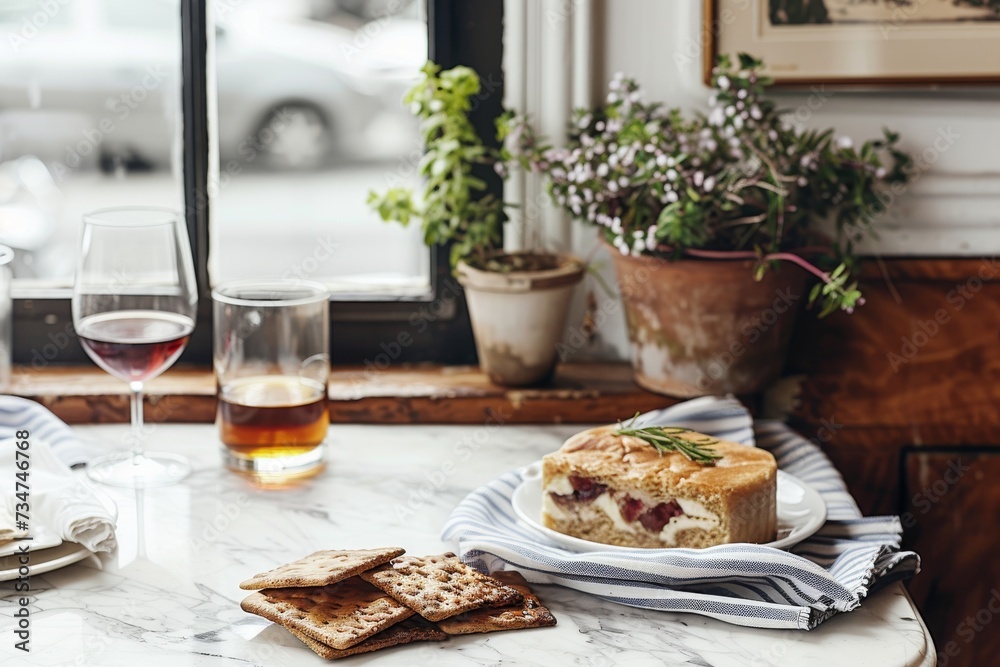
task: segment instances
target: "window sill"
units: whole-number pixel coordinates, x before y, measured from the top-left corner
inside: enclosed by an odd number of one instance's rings
[[[492,384],[476,367],[430,366],[409,366],[383,371],[367,371],[360,367],[335,369],[330,380],[330,416],[333,423],[421,424],[425,423],[483,424],[486,420],[503,423],[602,423],[626,418],[637,412],[669,406],[679,401],[645,391],[634,385],[628,364],[563,364],[549,386],[532,388],[505,388]],[[39,401],[70,424],[128,422],[128,390],[126,384],[96,368],[84,366],[52,366],[41,370],[23,366],[14,369],[10,394]],[[211,369],[180,366],[147,384],[145,415],[148,422],[214,422],[216,409],[215,382]]]

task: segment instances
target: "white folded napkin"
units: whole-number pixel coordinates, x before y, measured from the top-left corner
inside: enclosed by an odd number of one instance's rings
[[[29,431],[27,457],[16,458],[18,438],[0,439],[0,484],[10,490],[1,496],[5,509],[0,515],[14,517],[16,505],[21,502],[15,495],[17,480],[16,475],[24,471],[17,467],[16,461],[29,461],[27,482],[30,487],[28,498],[29,535],[39,526],[45,526],[65,541],[78,543],[95,552],[109,552],[116,548],[115,521],[109,511],[67,465],[58,459],[49,444]],[[15,530],[16,526],[0,526]]]

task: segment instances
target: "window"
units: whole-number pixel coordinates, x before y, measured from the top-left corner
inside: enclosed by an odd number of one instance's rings
[[[377,222],[364,205],[368,190],[411,179],[419,152],[416,127],[398,101],[428,54],[443,65],[470,64],[497,81],[500,72],[502,0],[472,3],[455,0],[306,0],[280,3],[265,0],[61,0],[0,0],[0,30],[23,37],[8,43],[0,65],[0,241],[16,248],[14,361],[39,367],[51,361],[84,360],[73,334],[68,301],[82,211],[115,204],[158,204],[185,210],[194,247],[201,294],[199,326],[184,359],[204,362],[210,358],[210,284],[234,278],[281,275],[326,281],[333,290],[333,360],[358,363],[375,357],[405,332],[410,343],[393,359],[467,363],[475,358],[461,292],[452,285],[445,252],[427,251],[417,228],[404,229]],[[488,138],[502,99],[498,90],[477,109],[483,134]]]
[[[218,99],[216,131],[219,156],[218,187],[213,209],[210,275],[214,282],[268,274],[321,280],[340,293],[426,294],[430,289],[429,251],[423,246],[419,229],[380,224],[365,202],[367,190],[416,181],[414,163],[421,156],[416,123],[399,102],[427,58],[427,25],[422,3],[412,0],[332,5],[318,15],[314,6],[276,12],[273,4],[217,5],[213,66]]]
[[[76,0],[46,2],[20,0],[0,3],[0,34],[4,35],[0,65],[0,240],[14,249],[15,296],[50,293],[71,287],[81,215],[88,210],[118,203],[141,203],[179,208],[183,203],[175,156],[179,157],[181,40],[179,0],[149,0],[140,4],[123,0]],[[155,30],[132,24],[143,14],[127,8],[141,4],[158,23]]]

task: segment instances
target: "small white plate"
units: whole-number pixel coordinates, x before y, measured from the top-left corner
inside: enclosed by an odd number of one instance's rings
[[[95,554],[79,543],[62,541],[55,532],[41,524],[36,523],[32,525],[32,540],[15,540],[5,545],[0,553],[0,581],[10,581],[18,578],[20,565],[19,558],[21,545],[26,544],[30,545],[29,559],[30,575],[42,574],[83,560]],[[108,511],[113,522],[118,523],[118,506],[111,497],[88,480],[82,478],[82,473],[79,473],[83,484]],[[100,564],[99,560],[95,558],[96,563]]]
[[[787,549],[814,534],[826,522],[827,510],[824,500],[814,489],[792,475],[779,470],[777,477],[777,500],[778,532],[776,540],[762,545],[780,549]],[[514,492],[512,499],[513,508],[520,520],[566,549],[577,552],[626,550],[630,548],[595,542],[566,535],[550,529],[541,523],[542,494],[541,475],[541,461],[525,467],[522,471],[523,481]]]
[[[43,525],[35,523],[32,527],[31,535],[32,539],[25,541],[16,539],[6,544],[0,545],[0,558],[18,553],[19,549],[22,544],[30,544],[32,550],[36,551],[57,546],[61,544],[62,540],[54,531]]]
[[[55,570],[96,555],[78,543],[68,542],[63,542],[58,546],[41,550],[33,550],[29,552],[29,576],[34,576]],[[0,558],[0,581],[10,581],[18,578],[20,565],[18,553]]]

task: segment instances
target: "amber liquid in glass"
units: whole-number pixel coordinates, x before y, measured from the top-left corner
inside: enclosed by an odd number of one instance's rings
[[[239,458],[254,460],[281,457],[292,457],[310,452],[325,439],[329,423],[325,386],[313,380],[291,376],[253,376],[233,381],[222,388],[218,405],[218,417],[221,439],[228,449]]]

